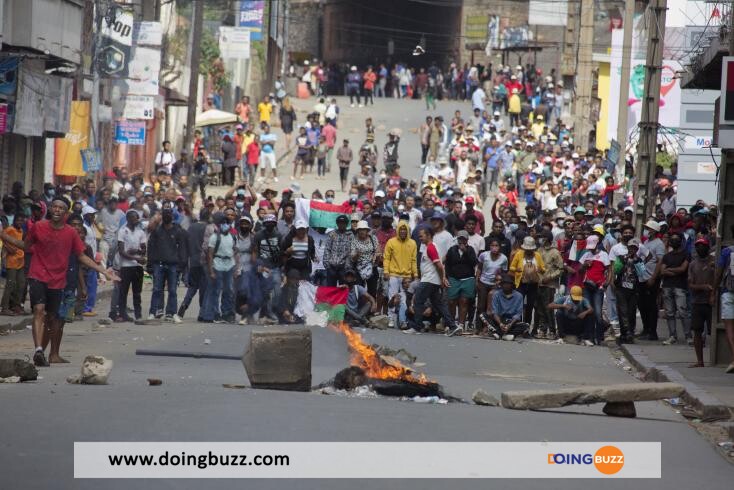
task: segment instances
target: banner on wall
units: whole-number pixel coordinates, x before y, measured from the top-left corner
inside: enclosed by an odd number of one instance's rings
[[[120,120],[116,122],[115,129],[115,142],[119,144],[123,144],[140,146],[145,144],[146,129],[146,125],[145,121]]]
[[[263,28],[264,4],[266,3],[262,0],[247,0],[245,1],[241,1],[238,23],[239,27],[245,27],[249,29],[252,41],[258,41],[262,40]]]
[[[100,35],[100,42],[99,55],[97,60],[99,73],[104,77],[115,78],[123,78],[127,76],[133,40],[134,18],[133,11],[115,5],[111,10],[109,21],[103,20]]]
[[[59,138],[55,140],[55,150],[54,167],[56,175],[67,176],[83,176],[86,174],[83,165],[81,150],[88,148],[89,143],[90,115],[90,101],[73,101],[71,104],[71,112],[69,124],[69,130],[64,138]]]
[[[69,131],[69,127],[73,81],[65,78],[49,75],[22,65],[19,71],[19,81],[16,102],[16,111],[13,126],[13,132],[17,134],[40,137],[45,131],[50,133],[65,134]]]

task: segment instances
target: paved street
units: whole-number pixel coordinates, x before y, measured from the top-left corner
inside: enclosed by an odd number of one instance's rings
[[[96,326],[96,319],[69,324],[61,351],[72,364],[41,369],[39,382],[0,386],[3,431],[0,440],[0,460],[6,463],[0,475],[0,488],[55,489],[203,488],[199,481],[73,480],[73,441],[594,441],[662,441],[664,478],[635,483],[636,488],[655,489],[694,488],[704,482],[715,488],[728,488],[734,473],[732,466],[679,415],[662,402],[637,403],[637,419],[620,419],[603,416],[600,405],[533,412],[522,412],[459,403],[428,405],[390,399],[363,399],[308,393],[295,393],[224,388],[223,383],[248,384],[242,364],[237,361],[135,356],[135,349],[184,350],[241,355],[251,329],[268,327],[200,324],[191,321],[197,314],[193,307],[183,324]],[[536,341],[505,342],[434,335],[408,336],[392,331],[365,331],[366,340],[395,348],[404,348],[418,357],[426,374],[442,384],[450,394],[468,400],[475,389],[482,388],[497,396],[505,390],[637,382],[604,347],[589,348]],[[350,109],[343,99],[338,138],[349,137],[355,150],[362,143],[364,118],[371,114],[377,126],[377,144],[381,151],[391,127],[403,128],[399,159],[406,178],[419,177],[419,143],[413,130],[427,114],[421,101],[376,100],[375,109]],[[313,384],[318,384],[348,365],[349,357],[344,338],[331,330],[313,326]],[[515,488],[519,489],[588,488],[588,481],[503,481],[501,487],[473,480],[457,481],[401,481],[400,488]],[[115,362],[109,386],[67,385],[65,377],[77,373],[82,359],[89,354],[103,355]],[[382,480],[360,481],[299,481],[298,489],[396,488],[396,483]],[[29,329],[0,337],[0,357],[25,357],[32,349]],[[292,482],[273,480],[243,482],[210,479],[204,488],[293,488]],[[303,193],[308,196],[313,189],[337,188],[335,164],[328,181],[315,181],[311,175],[302,182]],[[448,116],[457,108],[468,112],[469,104],[439,103],[440,113]],[[628,482],[598,481],[593,484],[600,489],[629,487]],[[281,175],[290,175],[290,157],[281,164]],[[148,387],[149,376],[164,380],[161,387]],[[314,100],[296,102],[299,109],[310,108]],[[149,305],[150,285],[145,285],[144,308]],[[287,176],[276,186],[280,190],[291,182]],[[446,454],[446,464],[463,455]],[[107,312],[107,299],[96,310]]]
[[[100,481],[72,479],[73,441],[423,441],[661,441],[663,450],[663,479],[646,481],[637,488],[655,489],[692,488],[704,481],[715,488],[727,488],[734,470],[684,419],[662,403],[638,403],[637,419],[615,419],[601,414],[601,405],[534,412],[522,412],[466,404],[426,405],[389,399],[359,399],[327,395],[224,388],[223,383],[248,384],[242,365],[237,361],[134,356],[137,348],[241,354],[251,329],[268,327],[199,324],[186,320],[181,326],[119,324],[100,329],[92,319],[67,326],[63,352],[72,364],[41,369],[42,379],[34,383],[0,385],[3,414],[3,436],[0,445],[0,460],[9,463],[0,475],[0,487],[31,489],[100,488]],[[620,367],[606,348],[588,348],[531,341],[505,342],[435,335],[407,336],[394,331],[366,331],[366,340],[395,348],[403,347],[418,357],[427,375],[443,384],[450,394],[467,399],[477,387],[497,395],[505,390],[637,381]],[[339,334],[321,327],[310,327],[314,333],[313,384],[327,380],[348,363],[346,344]],[[64,379],[75,373],[86,354],[100,354],[115,361],[109,386],[68,385]],[[202,488],[200,481],[136,481],[104,480],[101,488]],[[330,480],[301,482],[298,488],[395,488],[394,483],[380,480],[352,482]],[[21,357],[29,353],[30,331],[25,331],[0,338],[1,357]],[[586,481],[504,481],[501,488],[586,488]],[[403,488],[446,488],[446,481],[401,481]],[[247,483],[248,488],[292,488],[290,482],[261,480]],[[456,488],[486,488],[487,482],[463,481],[451,484]],[[211,480],[205,488],[233,488],[234,482]],[[621,488],[629,483],[597,481],[597,488]],[[161,387],[148,387],[149,376],[164,380]],[[462,455],[447,455],[447,464]],[[144,304],[150,293],[146,286]]]

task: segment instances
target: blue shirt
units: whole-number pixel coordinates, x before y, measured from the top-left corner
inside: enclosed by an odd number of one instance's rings
[[[485,155],[488,156],[487,167],[489,169],[497,169],[499,157],[502,150],[498,147],[493,149],[490,145],[485,151]]]
[[[508,152],[505,148],[499,153],[498,159],[501,165],[501,171],[504,173],[510,173],[512,170],[512,166],[514,162],[514,153],[511,151]]]
[[[492,302],[493,311],[503,320],[520,320],[523,312],[523,295],[514,289],[508,299],[502,291],[498,291],[493,297]]]
[[[260,134],[261,150],[264,153],[274,153],[274,145],[277,140],[277,136],[271,132],[267,134]],[[272,146],[264,144],[266,143],[272,143]]]

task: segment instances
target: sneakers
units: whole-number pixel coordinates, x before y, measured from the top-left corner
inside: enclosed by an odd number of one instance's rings
[[[155,315],[151,313],[151,314],[148,315],[147,319],[148,321],[152,321],[156,319]]]
[[[246,318],[243,317],[238,323],[240,325],[246,325],[248,323]]]
[[[583,341],[583,345],[589,347],[593,347],[594,345],[595,344],[591,341],[587,339],[586,339],[584,340]]]
[[[277,183],[278,181],[279,183],[279,180],[276,176],[275,178],[274,176],[273,181]]]
[[[224,318],[218,317],[213,320],[213,322],[216,324],[222,324],[226,323],[226,320]]]
[[[94,311],[86,311],[81,314],[85,317],[92,317],[97,316],[97,313]]]
[[[734,362],[733,362],[728,365],[729,366],[725,369],[725,373],[730,374],[730,373],[734,373]]]
[[[50,364],[48,362],[43,351],[39,350],[37,350],[34,354],[33,359],[34,365],[38,367],[49,367]]]
[[[677,338],[672,336],[666,340],[662,342],[662,345],[673,345],[677,343]]]
[[[388,324],[388,328],[395,328],[395,324],[396,324],[393,313],[389,317]]]
[[[355,106],[355,104],[353,103],[349,105],[351,106],[349,107],[354,108]]]
[[[446,329],[446,336],[451,337],[456,335],[460,335],[462,334],[464,330],[461,326],[457,325],[456,325],[452,328],[450,328]]]
[[[510,334],[506,334],[502,336],[502,340],[507,341],[513,341],[515,337],[514,335]]]
[[[414,334],[418,335],[421,333],[413,328],[409,328],[407,329],[402,331],[402,333],[407,334]]]
[[[174,314],[172,317],[172,321],[177,324],[179,324],[183,322],[182,318],[177,314]]]
[[[362,108],[365,106],[363,104],[358,104],[360,105],[357,107]]]

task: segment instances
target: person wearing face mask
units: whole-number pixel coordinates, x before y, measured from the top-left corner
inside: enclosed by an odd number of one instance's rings
[[[165,203],[160,216],[160,226],[156,220],[150,224],[154,227],[149,236],[147,250],[148,255],[147,262],[152,268],[153,274],[153,289],[151,297],[148,320],[152,320],[163,316],[164,308],[164,300],[163,295],[164,287],[168,288],[168,297],[165,303],[165,320],[180,323],[181,319],[177,314],[177,287],[179,272],[184,270],[188,260],[187,241],[186,232],[174,223],[173,209],[169,203]]]
[[[638,306],[643,326],[642,335],[638,338],[641,340],[658,340],[657,327],[659,311],[657,304],[657,299],[660,287],[659,280],[655,277],[655,272],[658,264],[662,259],[666,252],[666,248],[660,236],[660,227],[659,223],[651,219],[643,225],[642,237],[643,247],[649,251],[649,258],[645,263],[648,279],[640,285],[638,302]]]
[[[586,249],[588,253],[584,254],[579,261],[581,265],[580,271],[583,275],[583,283],[584,295],[591,304],[595,314],[594,337],[584,339],[584,344],[590,346],[595,344],[600,345],[603,341],[603,336],[608,326],[603,317],[603,311],[604,291],[612,280],[609,256],[600,245],[600,238],[598,234],[590,234],[586,240]]]
[[[325,190],[325,202],[329,204],[333,204],[334,203],[335,195],[335,191],[331,190],[327,190],[326,192]]]
[[[671,250],[663,256],[657,266],[656,271],[652,279],[662,278],[661,284],[663,301],[668,329],[669,338],[664,341],[662,345],[671,345],[677,343],[678,339],[676,325],[676,318],[681,321],[685,338],[692,344],[690,317],[687,295],[688,291],[688,268],[690,261],[689,255],[683,246],[683,236],[679,234],[671,234],[668,239],[668,244]]]
[[[616,250],[613,264],[614,278],[614,288],[619,325],[619,332],[615,331],[615,340],[618,344],[634,342],[633,337],[636,325],[636,314],[639,297],[640,284],[644,279],[646,272],[640,250],[642,246],[639,240],[629,237],[629,230],[625,229],[623,233],[624,255]]]
[[[231,226],[227,219],[220,215],[215,217],[214,226],[214,232],[209,238],[207,245],[207,269],[210,279],[210,287],[208,287],[201,321],[207,323],[234,323],[235,319],[234,302],[234,279],[239,276],[239,256],[235,238],[231,232]]]
[[[204,208],[199,213],[199,220],[193,223],[187,231],[188,274],[186,279],[187,289],[186,293],[177,313],[180,318],[183,318],[195,295],[199,293],[199,316],[196,321],[201,320],[208,281],[206,275],[204,264],[202,261],[202,247],[207,226],[209,225],[210,213],[208,209]]]

